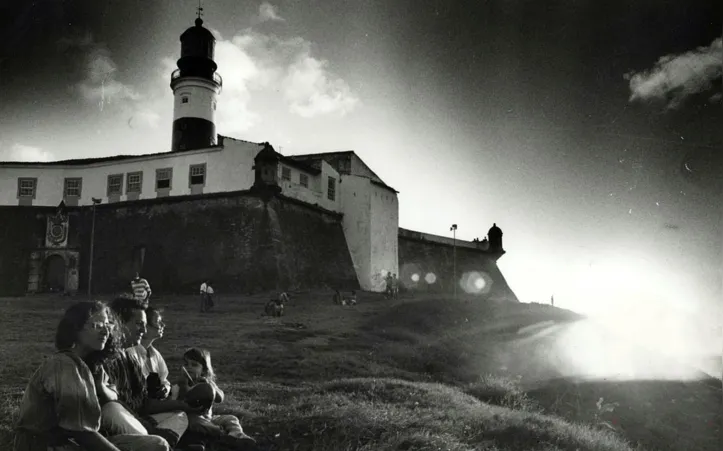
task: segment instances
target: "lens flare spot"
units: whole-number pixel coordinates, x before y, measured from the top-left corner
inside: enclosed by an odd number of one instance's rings
[[[411,275],[411,280],[416,283],[417,282],[420,280],[420,275],[416,273],[415,273]]]
[[[430,272],[425,275],[425,281],[429,284],[433,284],[435,283],[437,278],[435,274]]]
[[[459,282],[460,286],[466,293],[473,294],[480,294],[488,292],[492,283],[492,281],[485,272],[471,271],[469,272],[465,272]]]

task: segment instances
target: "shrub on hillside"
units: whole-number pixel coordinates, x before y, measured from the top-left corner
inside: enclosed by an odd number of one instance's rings
[[[539,412],[542,410],[537,403],[533,400],[522,390],[519,379],[506,378],[489,374],[478,377],[478,381],[468,384],[464,389],[465,392],[484,402],[509,408],[523,410],[533,412]]]

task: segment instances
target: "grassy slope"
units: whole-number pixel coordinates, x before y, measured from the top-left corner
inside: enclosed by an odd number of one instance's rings
[[[479,374],[499,373],[501,344],[522,325],[535,323],[542,319],[573,320],[575,315],[565,311],[521,305],[478,304],[447,304],[432,300],[390,303],[374,295],[363,295],[357,308],[342,308],[331,305],[330,296],[297,295],[281,320],[260,317],[265,297],[221,297],[217,312],[199,317],[196,298],[157,299],[157,303],[166,307],[167,337],[157,344],[175,373],[184,348],[199,344],[211,350],[220,381],[227,394],[227,402],[216,409],[217,413],[230,412],[239,415],[247,430],[270,449],[347,450],[437,449],[454,450],[626,450],[631,449],[616,433],[599,430],[541,414],[536,404],[507,376],[479,378]],[[1,300],[0,359],[3,363],[0,387],[0,449],[9,444],[9,432],[26,379],[51,349],[55,323],[71,300],[64,298]],[[546,406],[553,406],[570,419],[602,420],[591,415],[596,398],[583,409],[571,413],[558,408],[561,391],[539,390],[534,395]],[[676,434],[660,435],[661,426],[647,443],[649,449],[663,449]],[[687,449],[716,449],[699,440]]]

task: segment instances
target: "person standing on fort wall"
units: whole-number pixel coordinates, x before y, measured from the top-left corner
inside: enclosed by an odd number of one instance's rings
[[[149,304],[150,296],[152,292],[149,284],[147,280],[140,277],[139,273],[135,273],[135,278],[131,282],[131,288],[133,293],[133,297],[143,303],[143,305],[147,307]]]

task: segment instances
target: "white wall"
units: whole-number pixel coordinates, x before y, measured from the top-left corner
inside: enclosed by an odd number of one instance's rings
[[[369,179],[352,175],[343,175],[341,181],[341,198],[343,217],[342,224],[349,250],[357,275],[361,289],[366,290],[371,290],[372,286],[370,274],[371,268],[371,239],[370,216],[370,196],[371,192]]]
[[[386,284],[383,278],[388,272],[395,273],[399,276],[398,259],[398,226],[399,212],[397,194],[370,182],[370,207],[371,257],[370,279],[373,291],[384,291]]]
[[[340,173],[325,161],[321,161],[321,173],[318,177],[318,182],[322,193],[321,202],[322,207],[332,211],[342,211],[342,206],[340,180]],[[336,181],[336,192],[334,200],[328,200],[328,177],[333,177]]]
[[[218,88],[213,84],[204,79],[195,77],[189,77],[176,82],[174,92],[174,120],[181,118],[201,118],[215,123],[216,111],[214,105],[217,100]],[[189,97],[188,103],[182,103],[182,97]]]
[[[83,166],[33,164],[25,166],[8,166],[0,164],[0,205],[18,205],[18,177],[37,177],[36,195],[32,205],[47,206],[57,206],[63,198],[64,179],[71,177],[82,177],[82,187],[78,205],[91,205],[91,197],[102,198],[104,203],[108,201],[107,192],[108,175],[117,174],[124,174],[121,201],[127,200],[126,192],[127,172],[143,171],[142,188],[139,199],[157,198],[155,186],[156,169],[169,168],[173,169],[170,196],[191,194],[189,183],[189,169],[192,164],[206,163],[206,182],[202,193],[209,193],[249,189],[254,182],[253,159],[262,147],[254,143],[225,139],[223,148],[216,148],[148,156],[141,156],[130,159],[90,164]]]
[[[339,174],[330,166],[322,161],[321,174],[312,174],[292,166],[279,161],[278,174],[279,185],[282,189],[282,194],[311,204],[315,204],[330,211],[341,212],[341,208],[342,202],[340,197],[339,178]],[[336,195],[333,201],[328,199],[328,186],[327,177],[334,177],[336,180]],[[308,187],[305,187],[300,184],[300,174],[305,173],[309,179]],[[288,168],[290,172],[290,180],[286,180],[282,179],[283,168]]]

